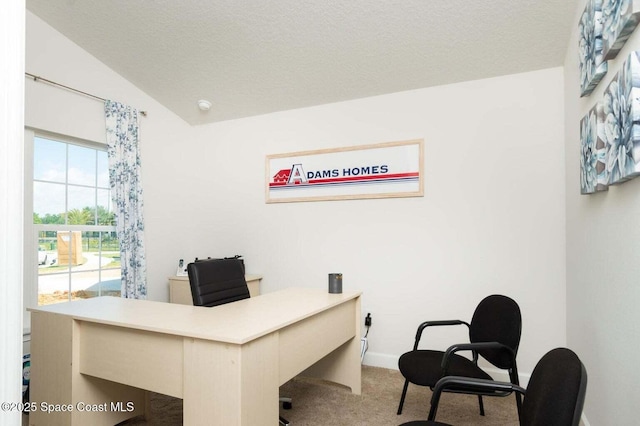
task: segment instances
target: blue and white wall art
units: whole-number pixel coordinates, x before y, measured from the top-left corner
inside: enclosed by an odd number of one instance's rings
[[[614,59],[640,21],[640,0],[602,0],[602,20],[603,28],[602,32],[603,42],[603,54],[605,60],[609,60]]]
[[[579,45],[580,93],[581,97],[587,96],[591,93],[607,72],[608,66],[603,54],[602,25],[602,0],[588,0],[586,6],[579,23]]]
[[[611,82],[604,93],[603,106],[605,116],[604,121],[604,135],[607,154],[607,170],[609,174],[609,184],[615,185],[640,175],[640,50],[630,54],[621,69]]]
[[[604,111],[602,103],[597,103],[580,122],[581,158],[580,164],[581,168],[580,182],[582,194],[589,194],[601,191],[605,191],[608,189],[609,175],[608,177],[606,150],[604,130]]]

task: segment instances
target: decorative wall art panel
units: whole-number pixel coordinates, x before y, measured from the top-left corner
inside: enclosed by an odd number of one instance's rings
[[[581,97],[589,95],[599,83],[608,70],[608,66],[603,54],[602,25],[602,0],[588,0],[586,6],[579,23],[579,47],[580,87]]]
[[[602,0],[602,20],[603,54],[605,60],[610,60],[615,58],[625,43],[640,21],[640,0]]]
[[[609,185],[618,184],[640,175],[640,50],[630,54],[621,69],[611,82],[605,91],[603,100],[604,124],[604,135],[607,152],[607,170],[609,174]]]
[[[379,144],[270,155],[266,157],[266,203],[355,199],[403,197],[423,197],[423,139],[407,141],[391,142]]]
[[[580,164],[581,168],[581,194],[589,194],[607,190],[609,178],[607,168],[607,162],[604,129],[604,111],[602,103],[597,103],[580,122],[581,158]]]

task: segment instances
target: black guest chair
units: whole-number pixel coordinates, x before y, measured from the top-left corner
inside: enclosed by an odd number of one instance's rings
[[[452,376],[445,377],[438,382],[434,388],[429,416],[430,421],[414,421],[406,423],[400,426],[450,426],[446,424],[434,421],[441,394],[449,388],[461,386],[472,387],[485,392],[497,391],[504,392],[515,392],[524,396],[520,417],[520,426],[579,426],[586,393],[587,379],[586,369],[576,354],[568,348],[556,348],[545,354],[535,367],[526,390],[519,386],[506,382],[500,382]]]
[[[402,355],[399,359],[399,370],[406,379],[404,385],[397,414],[401,414],[409,383],[433,388],[440,379],[446,376],[458,376],[488,380],[493,380],[491,376],[478,366],[478,359],[480,355],[494,366],[508,371],[511,383],[519,385],[516,358],[521,335],[521,314],[518,304],[511,298],[501,295],[492,295],[483,299],[476,308],[470,323],[459,320],[433,321],[422,322],[417,330],[413,350]],[[463,343],[450,346],[445,352],[434,350],[419,349],[420,341],[424,330],[429,326],[466,325],[469,331],[469,343]],[[482,396],[509,396],[513,391],[499,390],[491,390],[469,387],[464,384],[457,384],[446,388],[447,392],[474,394],[478,395],[480,414],[484,416],[484,408]],[[521,404],[521,396],[516,393],[516,401],[519,413]],[[471,359],[456,353],[460,351],[470,352]]]
[[[187,269],[193,302],[194,306],[212,307],[249,298],[250,294],[245,278],[243,263],[237,257],[227,259],[211,259],[193,262],[187,265]],[[285,409],[291,409],[291,398],[281,397],[280,401]],[[279,420],[281,425],[289,425],[288,421],[281,416]]]

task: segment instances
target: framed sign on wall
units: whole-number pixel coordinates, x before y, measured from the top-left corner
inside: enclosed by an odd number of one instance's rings
[[[423,139],[412,140],[339,148],[271,155],[266,157],[266,203],[356,199],[407,197],[423,197]]]

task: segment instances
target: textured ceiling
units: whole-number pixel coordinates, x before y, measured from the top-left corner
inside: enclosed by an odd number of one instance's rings
[[[280,0],[276,1],[218,0],[27,0],[26,8],[188,122],[194,125],[432,86],[535,70],[562,65],[579,0]],[[214,104],[209,112],[204,113],[197,108],[198,99],[208,99]]]

